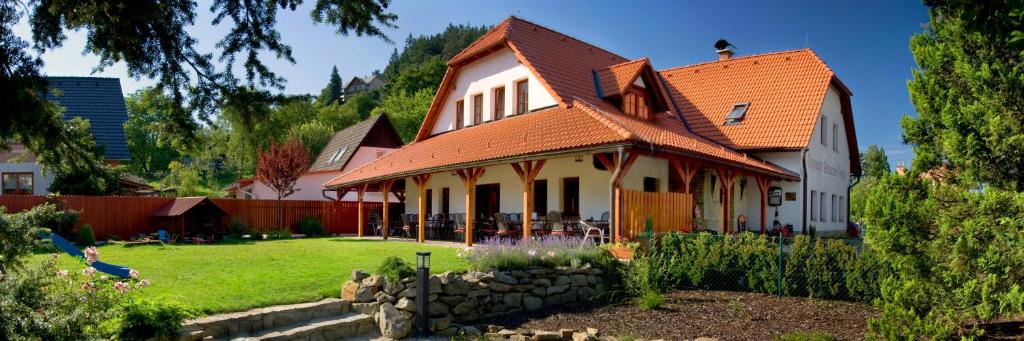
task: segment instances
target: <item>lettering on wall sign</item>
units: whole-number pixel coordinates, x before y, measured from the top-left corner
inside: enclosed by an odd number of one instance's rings
[[[830,165],[827,161],[823,161],[816,159],[812,158],[808,158],[808,169],[820,174],[836,177],[845,180],[849,179],[849,172],[845,169],[841,167]]]

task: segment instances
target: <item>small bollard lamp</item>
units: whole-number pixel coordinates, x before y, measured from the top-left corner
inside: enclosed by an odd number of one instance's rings
[[[429,315],[429,284],[430,262],[430,252],[425,252],[421,251],[416,253],[417,274],[416,281],[416,325],[421,335],[425,335],[429,333],[429,323],[428,319]]]

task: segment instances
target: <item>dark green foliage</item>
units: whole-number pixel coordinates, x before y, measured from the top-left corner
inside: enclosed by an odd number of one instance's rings
[[[885,175],[890,172],[889,162],[885,150],[873,144],[868,146],[866,151],[862,153],[860,157],[861,161],[862,175],[868,177],[877,178]]]
[[[636,299],[638,305],[644,310],[652,310],[660,308],[664,303],[664,297],[661,293],[655,292],[646,292]]]
[[[883,262],[873,249],[867,246],[861,253],[858,258],[854,261],[849,262],[845,270],[846,287],[848,296],[853,300],[861,302],[870,303],[880,297],[881,290],[880,288],[882,280],[891,276],[892,272],[891,268],[888,264]]]
[[[123,314],[119,320],[119,329],[118,336],[124,340],[146,340],[151,338],[166,339],[175,339],[184,320],[190,316],[185,309],[179,306],[160,302],[154,302],[146,300],[138,300],[122,306]]]
[[[300,233],[301,233],[308,237],[316,237],[325,235],[324,229],[320,220],[313,216],[307,216],[302,218],[298,224],[299,229]]]
[[[48,191],[67,195],[109,195],[117,193],[121,190],[121,186],[118,180],[120,171],[108,165],[102,165],[92,169],[86,169],[80,168],[60,170],[56,172],[54,180],[48,188]]]
[[[10,114],[0,116],[0,148],[13,139],[25,145],[38,156],[39,162],[60,173],[66,169],[99,172],[103,159],[94,157],[90,133],[79,124],[63,120],[59,107],[42,99],[38,94],[48,90],[41,73],[42,61],[28,53],[33,46],[40,54],[61,48],[67,39],[66,31],[77,31],[85,34],[85,51],[99,57],[98,70],[123,62],[131,76],[151,78],[168,94],[172,104],[163,120],[162,129],[184,145],[196,143],[196,132],[222,109],[235,106],[248,123],[258,122],[262,117],[248,108],[254,104],[271,102],[275,95],[269,91],[282,89],[285,80],[273,72],[261,58],[271,56],[294,63],[290,46],[284,43],[276,27],[278,10],[294,11],[302,1],[257,1],[215,0],[208,7],[215,26],[226,23],[225,37],[215,44],[215,51],[200,51],[196,40],[190,32],[200,14],[195,2],[186,1],[8,1],[0,4],[0,66],[0,102]],[[311,14],[314,22],[325,22],[335,26],[340,35],[353,33],[386,39],[380,27],[394,27],[395,15],[387,11],[389,0],[318,0]],[[25,17],[29,17],[28,24],[31,30],[31,44],[15,34],[12,28]],[[245,77],[235,76],[236,67],[244,71]]]
[[[249,227],[245,221],[245,220],[235,217],[237,218],[233,218],[227,227],[227,234],[235,238],[240,238],[244,235],[249,233]]]
[[[982,192],[964,191],[954,187],[941,186],[929,188],[919,180],[909,177],[890,176],[882,179],[877,188],[869,195],[865,210],[865,220],[871,222],[872,232],[868,235],[879,262],[892,266],[892,276],[882,276],[878,306],[882,314],[869,323],[873,337],[883,339],[943,339],[976,337],[982,331],[970,326],[976,323],[1024,314],[1024,271],[1024,219],[1024,194],[989,188]]]
[[[146,88],[137,91],[125,98],[128,119],[124,125],[125,136],[131,156],[127,166],[134,172],[148,178],[167,170],[170,162],[179,158],[181,153],[173,146],[176,137],[169,135],[163,127],[170,124],[171,111],[173,106],[173,100],[158,88]]]
[[[648,253],[642,253],[628,266],[625,277],[627,289],[638,296],[646,291],[663,292],[674,287],[745,291],[777,294],[779,289],[779,247],[777,239],[747,232],[736,236],[717,236],[704,233],[698,234],[669,233],[663,236]],[[782,259],[783,291],[786,295],[832,299],[869,301],[878,296],[877,283],[887,272],[875,256],[858,257],[855,248],[839,240],[820,239],[814,242],[806,236],[798,236],[785,246]],[[849,278],[851,272],[864,277]]]
[[[913,171],[921,171],[943,167],[955,175],[948,180],[972,186],[984,183],[988,186],[1019,191],[1024,189],[1024,103],[1024,85],[1021,81],[1024,77],[1024,18],[1019,0],[966,1],[935,0],[924,2],[930,7],[931,19],[926,31],[913,37],[909,44],[918,67],[913,70],[913,78],[908,85],[911,99],[915,106],[916,117],[904,116],[901,122],[905,141],[914,146]]]
[[[775,341],[833,341],[837,339],[834,336],[830,334],[822,332],[792,332],[783,335],[772,340]]]
[[[410,265],[400,258],[394,256],[390,256],[383,261],[378,269],[378,273],[386,277],[390,281],[394,282],[406,278],[414,276],[417,272]]]
[[[24,219],[24,223],[32,228],[47,229],[67,239],[71,240],[75,240],[74,229],[80,218],[80,213],[69,209],[64,201],[57,195],[50,195],[44,204],[36,206],[29,210],[19,214]]]
[[[94,232],[90,224],[83,224],[78,231],[78,235],[76,241],[80,247],[85,247],[94,246],[96,243]]]
[[[340,101],[344,88],[343,81],[339,73],[336,64],[332,69],[328,84],[322,90],[317,100],[318,104],[327,105]]]
[[[401,53],[396,49],[383,73],[386,79],[393,80],[398,79],[400,74],[408,68],[414,68],[422,66],[433,58],[437,57],[443,62],[447,61],[485,33],[490,27],[476,27],[465,25],[449,25],[444,32],[428,36],[413,37],[411,34],[406,40]],[[424,82],[432,87],[440,83],[441,78],[437,77],[433,82]],[[419,88],[402,88],[411,93],[419,90]]]
[[[265,232],[265,238],[269,240],[280,239],[290,239],[293,232],[289,229],[275,229],[277,230],[272,230]]]

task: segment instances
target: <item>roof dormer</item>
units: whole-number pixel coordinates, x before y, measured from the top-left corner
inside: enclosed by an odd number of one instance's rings
[[[669,110],[666,96],[661,87],[657,77],[647,58],[643,58],[610,66],[595,72],[595,83],[597,87],[598,96],[619,108],[624,114],[650,120],[654,113]]]

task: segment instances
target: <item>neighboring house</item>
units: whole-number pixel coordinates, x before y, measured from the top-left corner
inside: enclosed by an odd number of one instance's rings
[[[47,77],[51,90],[44,95],[47,99],[53,101],[66,108],[64,119],[78,117],[90,121],[90,130],[99,146],[103,146],[107,162],[115,165],[130,159],[123,126],[127,119],[127,113],[119,79],[113,78],[83,77]],[[45,195],[54,178],[54,174],[45,172],[36,161],[36,156],[20,144],[12,144],[11,150],[0,153],[0,177],[2,177],[2,195],[11,194],[24,194]],[[139,184],[137,177],[121,177],[122,184],[133,190],[148,188],[144,181]]]
[[[313,162],[309,170],[300,177],[295,186],[296,192],[284,199],[291,200],[336,200],[336,191],[323,192],[323,183],[389,153],[402,145],[402,141],[397,131],[386,114],[380,114],[337,132]],[[269,187],[256,179],[246,178],[227,186],[228,197],[243,199],[276,199],[276,193]],[[363,200],[381,201],[381,197],[379,193],[367,193]],[[356,192],[345,194],[342,201],[357,201]],[[391,200],[398,203],[397,198],[391,195]]]
[[[326,183],[328,189],[352,190],[366,186],[379,189],[396,180],[409,190],[404,212],[412,215],[469,213],[466,220],[491,217],[495,212],[545,215],[548,210],[595,220],[610,211],[613,235],[640,238],[647,217],[655,218],[657,231],[706,229],[734,233],[746,219],[746,230],[771,230],[776,212],[780,224],[792,224],[797,233],[813,224],[819,233],[846,232],[850,178],[861,174],[849,90],[811,49],[737,57],[726,47],[717,51],[719,60],[657,71],[647,58],[630,59],[522,19],[510,16],[449,61],[447,71],[415,140],[402,148]],[[769,206],[777,198],[779,207]]]
[[[354,77],[344,88],[342,96],[343,101],[352,96],[362,92],[375,90],[381,88],[388,83],[379,75],[375,74],[367,77]]]

